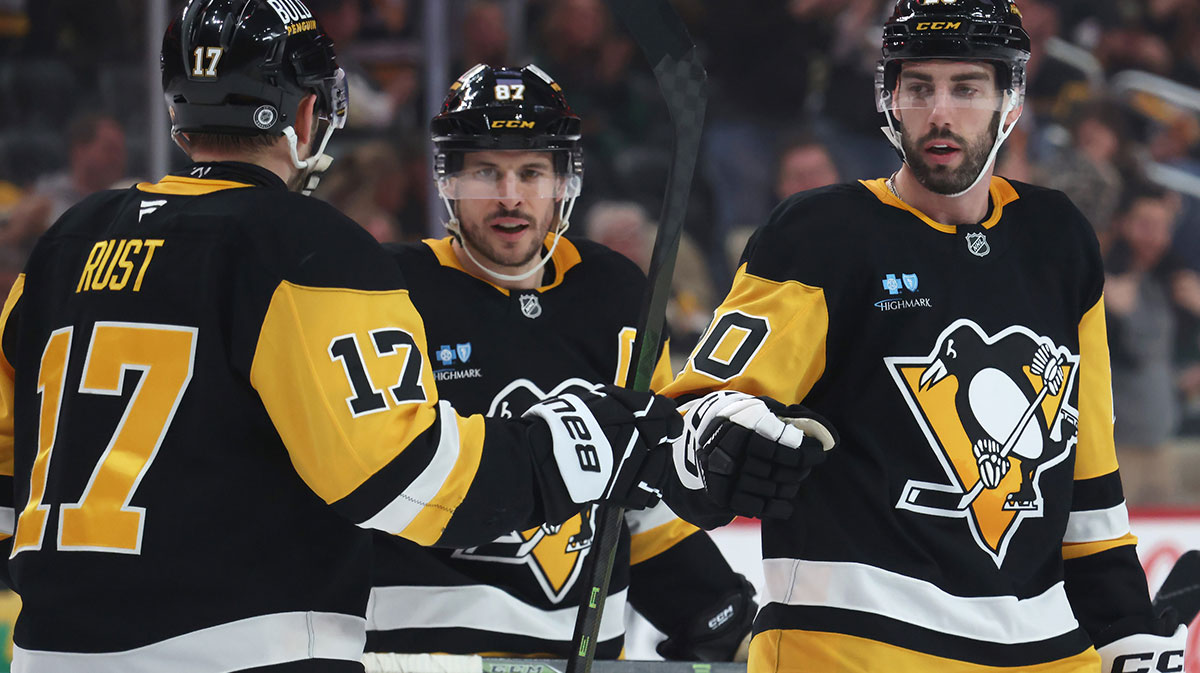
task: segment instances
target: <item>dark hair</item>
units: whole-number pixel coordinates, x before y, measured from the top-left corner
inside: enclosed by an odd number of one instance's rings
[[[88,113],[75,118],[70,124],[67,131],[68,147],[73,150],[79,147],[89,144],[95,140],[101,126],[106,123],[112,123],[120,127],[119,122],[112,116],[102,113]]]
[[[1130,183],[1124,190],[1114,216],[1122,216],[1128,214],[1139,201],[1146,199],[1160,201],[1164,201],[1169,193],[1167,189],[1144,180]]]
[[[189,147],[193,150],[200,150],[213,153],[230,154],[253,154],[272,148],[281,136],[273,136],[265,134],[243,135],[221,134],[192,132],[186,134]]]

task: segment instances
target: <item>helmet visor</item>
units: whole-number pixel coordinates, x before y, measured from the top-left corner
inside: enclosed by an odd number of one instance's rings
[[[459,171],[438,177],[438,187],[441,195],[450,200],[469,199],[553,199],[557,200],[578,197],[582,179],[577,175],[565,173],[546,167],[527,165],[507,166],[486,163],[467,167]]]
[[[1002,110],[1005,105],[1005,92],[997,83],[994,77],[977,70],[951,71],[936,74],[920,71],[913,72],[901,71],[892,88],[886,87],[882,65],[876,74],[876,97],[877,107],[880,112],[902,110],[923,110],[928,111],[939,108],[947,108],[977,110],[992,112]]]

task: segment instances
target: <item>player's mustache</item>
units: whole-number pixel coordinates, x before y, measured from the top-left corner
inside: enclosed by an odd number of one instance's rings
[[[918,146],[922,146],[932,140],[944,139],[951,140],[958,144],[960,148],[966,149],[968,145],[967,141],[963,138],[955,134],[948,129],[934,130],[917,140]]]
[[[501,207],[488,216],[485,221],[489,223],[501,218],[518,218],[524,220],[532,225],[534,221],[532,215],[524,211],[519,208],[510,210]]]

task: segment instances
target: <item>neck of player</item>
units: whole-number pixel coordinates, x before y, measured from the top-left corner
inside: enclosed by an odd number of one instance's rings
[[[527,263],[518,267],[512,267],[487,264],[485,269],[484,257],[478,250],[472,249],[469,256],[456,236],[452,241],[452,247],[458,260],[464,269],[473,276],[497,286],[510,290],[526,290],[535,289],[541,286],[544,272],[544,268],[528,277],[518,280],[513,280],[497,278],[487,271],[505,275],[514,276],[522,274],[541,262],[542,256],[538,255]],[[476,260],[482,260],[477,265]]]
[[[984,177],[968,193],[955,197],[940,194],[930,190],[921,183],[906,162],[894,178],[894,186],[898,198],[937,222],[949,225],[974,224],[981,222],[987,215],[989,208],[989,191],[993,168],[989,166]]]

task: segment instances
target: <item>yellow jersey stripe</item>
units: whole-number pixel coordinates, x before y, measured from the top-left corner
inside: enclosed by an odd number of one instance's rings
[[[1103,295],[1084,315],[1079,324],[1079,415],[1078,442],[1074,473],[1076,480],[1093,478],[1114,472],[1118,469],[1113,432],[1114,419],[1111,376],[1109,367],[1110,363]]]
[[[945,233],[956,233],[956,226],[943,224],[934,220],[922,212],[896,197],[887,186],[887,180],[883,178],[871,180],[860,180],[859,182],[869,189],[880,201],[888,205],[910,212],[931,227]],[[1002,178],[993,176],[989,186],[989,193],[993,206],[991,215],[980,225],[988,230],[1000,220],[1004,206],[1020,198],[1011,184]]]
[[[435,497],[420,510],[403,532],[404,537],[427,546],[438,541],[455,511],[465,498],[476,475],[481,461],[485,430],[484,417],[477,414],[466,418],[457,416],[447,402],[442,402],[439,408],[444,423],[456,427],[455,438],[458,445],[457,458],[452,470],[443,481]]]
[[[510,290],[496,284],[489,276],[473,274],[465,269],[454,251],[453,244],[453,237],[446,237],[442,239],[424,239],[423,241],[434,253],[439,262],[444,266],[459,270],[487,283],[506,295],[510,295]],[[561,284],[567,270],[580,263],[581,257],[577,249],[571,241],[562,237],[551,258],[554,269],[554,278],[551,283],[535,288],[539,292],[551,289]],[[544,246],[547,251],[553,243],[554,233],[548,233],[544,240]]]
[[[193,178],[181,176],[167,175],[157,183],[139,182],[136,188],[140,191],[157,194],[188,196],[199,196],[229,189],[252,187],[250,184],[226,180],[217,180]]]
[[[928,673],[932,671],[953,671],[957,673],[1012,673],[1018,669],[1023,673],[1089,673],[1099,669],[1099,657],[1093,647],[1075,656],[1056,661],[1017,668],[980,665],[931,655],[868,639],[837,633],[790,630],[768,630],[756,634],[751,643],[747,673],[835,672],[842,673],[878,673],[882,669],[892,673]]]
[[[0,475],[11,477],[14,473],[14,415],[15,393],[14,387],[15,373],[6,353],[0,347]],[[0,341],[7,327],[9,319],[17,303],[23,294],[25,273],[18,275],[5,302],[3,309],[0,313]]]
[[[680,519],[675,520],[646,531],[632,535],[630,542],[630,564],[634,565],[650,559],[666,551],[693,534],[699,531],[697,527]]]
[[[1062,548],[1062,556],[1064,560],[1070,560],[1100,553],[1118,547],[1137,544],[1137,537],[1130,532],[1125,535],[1116,539],[1074,544],[1064,544]]]

